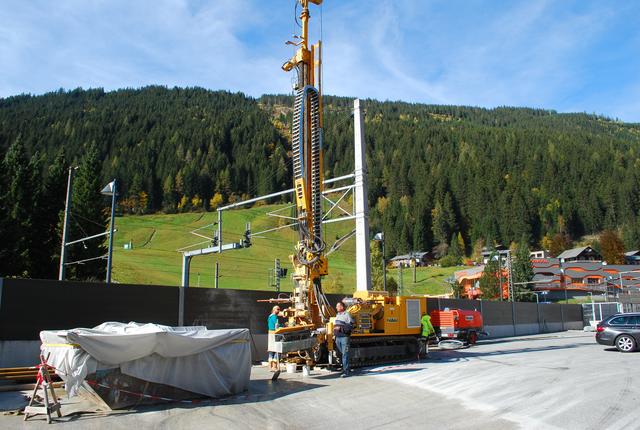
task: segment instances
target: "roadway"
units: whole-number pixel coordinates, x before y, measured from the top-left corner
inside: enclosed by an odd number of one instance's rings
[[[225,400],[208,401],[195,405],[169,405],[139,408],[135,411],[118,411],[107,416],[88,414],[65,417],[59,425],[64,429],[142,429],[146,428],[189,429],[225,428],[236,429],[325,429],[339,426],[351,429],[395,428],[498,429],[597,429],[638,428],[640,413],[636,403],[640,395],[638,368],[640,353],[622,354],[595,344],[593,333],[565,332],[482,342],[469,349],[431,352],[431,358],[421,362],[369,368],[350,378],[342,379],[331,373],[317,370],[310,376],[283,373],[278,383],[272,383],[265,368],[253,367],[250,391]],[[0,428],[48,428],[44,421],[36,419],[23,423],[22,417],[0,415]]]

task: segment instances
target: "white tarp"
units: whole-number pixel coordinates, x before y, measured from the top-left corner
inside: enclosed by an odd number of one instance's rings
[[[80,328],[61,331],[42,331],[40,335],[44,357],[49,355],[48,363],[58,370],[66,385],[67,392],[71,395],[76,394],[86,376],[101,369],[120,368],[121,373],[151,382],[165,384],[189,391],[213,397],[217,397],[239,393],[248,388],[251,366],[250,334],[248,329],[208,330],[204,327],[171,327],[154,324],[108,322],[91,329]]]

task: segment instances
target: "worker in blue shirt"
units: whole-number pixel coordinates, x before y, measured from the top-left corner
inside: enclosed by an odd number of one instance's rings
[[[272,312],[268,318],[268,324],[269,336],[273,336],[275,334],[273,332],[280,326],[279,315],[280,311],[280,307],[277,305],[272,308]],[[270,371],[275,372],[278,370],[279,362],[279,354],[274,351],[269,351],[269,355],[268,359],[270,367]]]

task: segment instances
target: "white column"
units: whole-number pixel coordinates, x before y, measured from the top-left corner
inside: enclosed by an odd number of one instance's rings
[[[355,176],[355,186],[354,195],[355,199],[356,247],[356,291],[365,291],[370,290],[371,284],[370,250],[369,243],[369,233],[367,176],[365,152],[364,129],[359,99],[354,99],[354,114]]]

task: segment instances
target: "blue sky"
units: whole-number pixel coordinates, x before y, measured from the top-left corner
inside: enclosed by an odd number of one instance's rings
[[[583,111],[640,123],[640,2],[581,0],[570,1],[422,0],[326,0],[322,8],[324,55],[324,89],[327,94],[442,104],[459,104],[490,107],[502,105],[540,107],[566,112]],[[156,84],[227,89],[254,95],[289,92],[291,77],[279,69],[293,51],[283,43],[293,34],[293,0],[1,0],[0,5],[0,98],[25,92],[38,94],[60,88],[99,87],[110,89]],[[319,37],[320,9],[312,6],[312,35]]]

